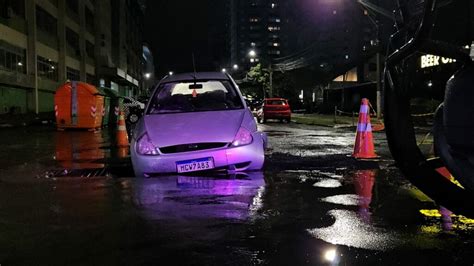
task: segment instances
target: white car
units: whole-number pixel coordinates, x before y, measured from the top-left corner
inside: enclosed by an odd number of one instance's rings
[[[184,173],[202,171],[212,171],[221,170],[233,172],[255,170],[261,170],[264,164],[264,151],[267,141],[266,134],[258,131],[256,122],[251,112],[247,106],[234,80],[227,74],[219,72],[202,72],[198,73],[178,74],[164,78],[155,88],[145,110],[144,116],[140,119],[135,128],[131,142],[131,159],[136,176],[151,176],[164,173]]]
[[[133,124],[137,122],[141,116],[145,108],[145,104],[131,97],[127,96],[123,97],[123,104],[124,114],[126,121]]]

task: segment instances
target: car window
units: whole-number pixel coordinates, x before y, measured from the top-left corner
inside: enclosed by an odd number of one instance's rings
[[[154,96],[150,100],[150,107],[148,111],[149,114],[192,112],[243,109],[243,102],[236,90],[229,81],[221,80],[210,80],[208,81],[196,81],[196,84],[203,88],[192,88],[195,81],[175,82],[162,84],[156,91]]]
[[[287,105],[286,101],[282,100],[269,100],[265,102],[267,103],[265,104],[270,105]]]

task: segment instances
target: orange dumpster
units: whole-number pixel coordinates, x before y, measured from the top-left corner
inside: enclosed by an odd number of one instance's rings
[[[103,110],[104,101],[104,97],[96,87],[87,83],[72,81],[74,82],[68,82],[58,88],[55,94],[54,100],[55,102],[55,112],[57,128],[61,130],[68,128],[73,128],[94,130],[100,128],[102,125],[103,116],[101,114],[101,110]]]
[[[60,165],[66,169],[80,169],[103,168],[104,166],[103,160],[106,158],[106,151],[100,147],[103,145],[104,140],[101,132],[76,131],[74,132],[56,132],[55,137],[56,148],[55,151],[55,159]]]

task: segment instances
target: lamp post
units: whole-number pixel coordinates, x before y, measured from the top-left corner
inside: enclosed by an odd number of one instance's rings
[[[228,73],[232,72],[234,73],[238,72],[239,68],[240,67],[236,64],[232,64],[234,65],[226,66],[222,67],[221,70],[222,73]]]

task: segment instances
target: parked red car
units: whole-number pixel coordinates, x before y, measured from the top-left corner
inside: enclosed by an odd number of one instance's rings
[[[286,121],[288,124],[291,120],[291,111],[290,106],[287,99],[281,98],[266,98],[263,102],[262,107],[258,110],[257,115],[257,119],[259,123],[265,123],[269,119],[277,119],[281,122]]]

